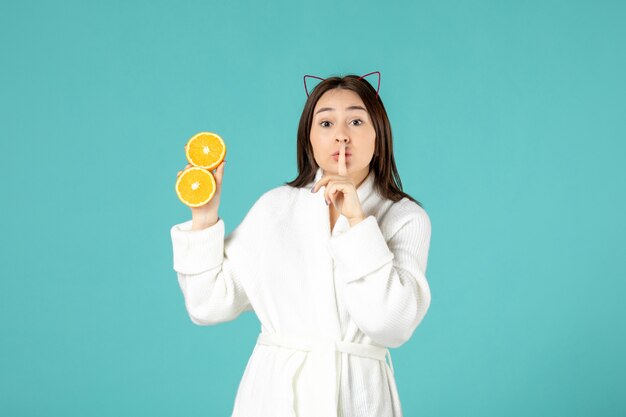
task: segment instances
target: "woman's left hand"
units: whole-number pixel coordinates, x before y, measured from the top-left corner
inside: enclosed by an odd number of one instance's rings
[[[312,192],[317,192],[322,186],[326,186],[324,194],[325,200],[332,202],[335,208],[338,212],[349,220],[351,226],[361,221],[365,218],[357,192],[355,185],[347,175],[347,169],[345,161],[345,146],[342,146],[339,154],[338,163],[338,175],[331,175],[325,176],[314,185]]]

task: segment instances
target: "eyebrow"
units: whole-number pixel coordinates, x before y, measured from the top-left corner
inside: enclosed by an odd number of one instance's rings
[[[360,110],[367,111],[364,107],[356,105],[354,105],[352,106],[346,107],[346,110]],[[325,107],[320,109],[314,114],[317,114],[324,111],[332,111],[335,109],[331,107]]]

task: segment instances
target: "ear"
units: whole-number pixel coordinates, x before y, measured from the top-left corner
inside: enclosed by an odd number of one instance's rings
[[[309,97],[309,93],[307,87],[306,81],[307,77],[311,78],[315,78],[323,81],[325,79],[323,78],[311,75],[304,75],[304,77],[303,78],[305,91],[307,95],[307,97]]]
[[[376,90],[376,96],[378,96],[378,91],[379,93],[381,75],[379,71],[375,71],[361,76],[359,79],[362,79],[370,75],[374,74],[378,74],[378,82]]]

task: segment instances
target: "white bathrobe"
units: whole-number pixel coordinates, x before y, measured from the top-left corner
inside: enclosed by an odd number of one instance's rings
[[[324,186],[314,194],[309,190],[323,175],[319,167],[315,179],[303,189],[282,185],[266,192],[257,200],[239,225],[225,238],[224,219],[203,230],[191,231],[192,220],[172,226],[173,263],[189,317],[194,324],[206,326],[232,320],[245,311],[254,311],[261,324],[261,332],[246,367],[236,394],[232,417],[402,417],[402,412],[388,348],[398,347],[409,339],[429,308],[431,296],[425,275],[432,225],[425,210],[406,197],[395,203],[381,197],[374,188],[374,173],[370,174],[356,190],[366,218],[352,227],[343,215],[339,216],[331,234],[329,209],[324,200]]]

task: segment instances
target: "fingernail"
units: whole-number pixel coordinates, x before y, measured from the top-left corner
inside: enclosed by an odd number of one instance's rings
[[[314,191],[315,186],[313,186],[310,191],[312,194]]]
[[[325,201],[325,202],[328,207],[329,203],[326,199]]]

